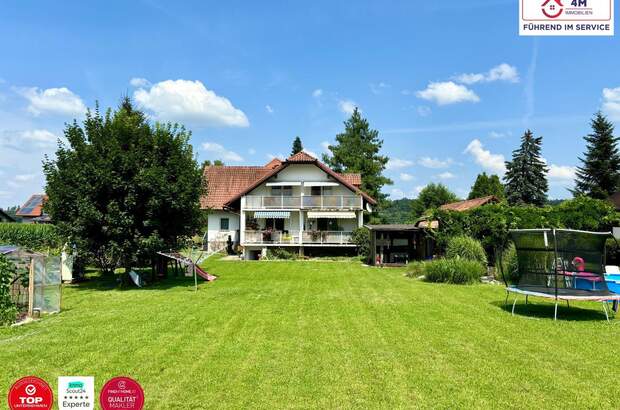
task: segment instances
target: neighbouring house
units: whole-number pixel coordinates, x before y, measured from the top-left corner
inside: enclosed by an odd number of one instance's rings
[[[415,260],[432,259],[434,251],[434,240],[427,234],[427,230],[417,224],[388,224],[386,225],[365,225],[369,229],[371,234],[370,253],[370,263],[373,265],[403,265]]]
[[[24,223],[51,223],[50,216],[43,212],[43,206],[47,199],[47,195],[43,194],[34,194],[22,205],[16,213],[16,216],[20,217]]]
[[[488,196],[455,202],[442,205],[439,209],[450,211],[456,211],[463,212],[471,210],[487,204],[492,204],[501,202],[501,200],[493,195]]]
[[[1,208],[0,211],[0,222],[16,222],[15,219],[14,219],[4,211]]]
[[[620,192],[615,192],[615,193],[608,197],[608,201],[613,205],[616,210],[616,211],[620,211]]]
[[[317,159],[302,151],[285,160],[274,159],[264,166],[208,166],[203,172],[207,183],[207,193],[201,200],[201,207],[208,211],[208,229],[206,236],[209,252],[225,248],[228,242],[243,247],[243,259],[256,259],[265,254],[270,247],[282,247],[302,254],[329,248],[333,251],[355,249],[351,237],[353,230],[363,226],[363,212],[371,212],[376,201],[360,189],[362,175],[337,173]]]

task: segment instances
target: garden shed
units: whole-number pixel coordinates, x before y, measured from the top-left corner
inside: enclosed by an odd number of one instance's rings
[[[434,251],[434,242],[426,230],[413,224],[389,224],[385,225],[365,225],[369,229],[371,235],[370,256],[372,265],[403,265],[415,260],[420,260],[431,259]]]

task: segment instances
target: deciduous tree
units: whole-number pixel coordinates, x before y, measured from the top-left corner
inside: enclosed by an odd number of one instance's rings
[[[82,126],[75,121],[67,126],[64,132],[67,142],[58,146],[55,159],[45,158],[44,167],[47,182],[46,191],[49,197],[45,207],[64,238],[77,246],[79,252],[92,256],[102,271],[108,274],[119,266],[129,270],[134,266],[145,263],[158,250],[176,247],[180,238],[194,234],[201,222],[199,198],[203,191],[201,171],[197,164],[189,141],[190,133],[181,126],[168,124],[151,124],[142,112],[135,109],[129,99],[125,98],[115,112],[109,110],[102,116],[97,109],[88,112]]]

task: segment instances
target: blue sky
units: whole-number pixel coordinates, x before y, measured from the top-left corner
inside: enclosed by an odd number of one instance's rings
[[[307,150],[319,155],[340,130],[352,106],[358,106],[384,141],[384,151],[392,160],[386,173],[395,183],[384,190],[393,197],[413,197],[428,182],[444,182],[460,196],[466,196],[478,172],[502,172],[502,160],[509,157],[526,127],[544,137],[543,154],[551,168],[550,197],[561,198],[567,195],[593,112],[602,109],[620,123],[620,42],[614,37],[518,37],[517,1],[490,0],[446,1],[438,2],[365,2],[361,1],[267,2],[72,2],[4,1],[0,23],[0,207],[23,203],[31,193],[43,191],[42,157],[53,153],[56,137],[61,136],[64,123],[83,116],[83,110],[98,101],[103,107],[114,106],[126,92],[155,119],[180,121],[193,131],[192,140],[199,160],[222,158],[228,164],[265,164],[271,156],[288,155],[294,135],[300,135]]]

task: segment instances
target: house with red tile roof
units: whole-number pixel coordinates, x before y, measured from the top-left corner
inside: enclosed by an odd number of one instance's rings
[[[27,223],[51,223],[49,216],[44,212],[43,207],[48,198],[47,194],[34,194],[22,205],[16,213],[17,217],[21,218],[22,222]]]
[[[207,241],[210,250],[220,249],[229,241],[242,246],[244,259],[256,259],[265,254],[270,247],[284,247],[301,254],[327,248],[352,249],[356,246],[350,242],[353,230],[363,225],[363,213],[371,211],[377,201],[361,190],[361,175],[352,173],[337,173],[316,158],[303,151],[285,160],[274,159],[263,166],[210,166],[205,168],[204,175],[207,185],[207,193],[201,199],[201,207],[209,212],[208,221]]]

